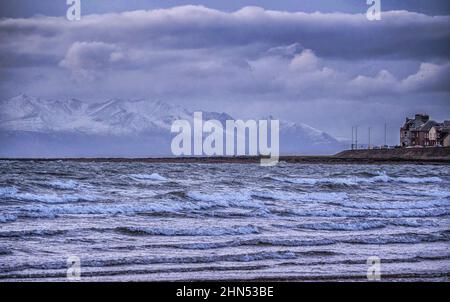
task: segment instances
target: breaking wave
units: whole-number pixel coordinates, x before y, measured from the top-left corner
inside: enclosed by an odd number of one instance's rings
[[[73,189],[77,188],[79,186],[78,182],[77,182],[73,180],[55,180],[53,181],[47,182],[47,185],[54,188],[66,190]]]
[[[442,232],[435,233],[431,233],[427,234],[423,233],[405,233],[385,235],[373,235],[357,236],[343,240],[341,241],[343,242],[355,244],[410,244],[428,242],[438,242],[440,241],[445,242],[450,240],[449,234]]]
[[[395,182],[415,184],[426,183],[439,183],[443,181],[441,178],[437,177],[391,177],[384,173],[380,173],[380,175],[367,178],[359,177],[328,178],[306,178],[284,177],[271,177],[272,179],[277,181],[290,183],[297,184],[307,185],[328,184],[354,186],[361,184],[368,184],[380,182]]]
[[[8,238],[19,237],[19,238],[23,237],[40,236],[44,236],[44,237],[60,235],[64,234],[67,232],[64,230],[23,230],[21,231],[1,231],[0,234],[0,238]]]
[[[416,228],[421,227],[431,227],[438,226],[437,224],[431,221],[418,219],[414,220],[405,220],[407,219],[399,220],[354,220],[350,219],[336,222],[326,222],[312,223],[302,224],[294,226],[295,228],[304,229],[316,230],[337,231],[360,231],[378,229],[384,228],[388,226],[393,226],[412,227]]]
[[[349,208],[373,210],[384,210],[407,209],[426,209],[440,207],[445,207],[450,206],[450,200],[441,200],[407,201],[368,201],[365,203],[358,202],[346,200],[341,200],[338,204]]]
[[[380,221],[344,221],[340,222],[328,222],[314,223],[297,225],[297,228],[304,229],[318,230],[339,231],[357,231],[375,229],[383,228],[386,226],[386,222]]]
[[[18,191],[15,187],[0,187],[0,197],[10,197],[15,195]]]
[[[5,187],[0,189],[0,198],[6,198],[14,200],[33,202],[46,203],[52,204],[53,203],[57,204],[58,203],[84,202],[91,202],[100,200],[101,198],[97,196],[89,194],[59,194],[53,193],[49,194],[45,193],[39,193],[19,192],[19,190],[14,187]],[[58,188],[62,188],[67,189],[71,187],[72,183],[59,183],[58,181]],[[59,186],[62,184],[66,184],[68,186]]]
[[[122,233],[136,235],[147,235],[170,236],[213,236],[236,235],[240,235],[257,234],[260,232],[258,228],[252,225],[245,226],[221,227],[207,227],[187,229],[159,228],[133,227],[121,227],[117,228],[117,231]]]
[[[46,218],[54,218],[60,215],[92,214],[101,215],[133,214],[140,213],[175,213],[179,211],[186,210],[202,209],[202,207],[194,204],[184,202],[186,203],[175,203],[165,204],[161,203],[143,204],[136,203],[134,204],[122,204],[118,205],[105,203],[104,204],[82,205],[52,205],[48,206],[38,205],[32,205],[19,208],[20,217],[26,217],[35,218],[39,217]]]
[[[157,173],[153,173],[151,174],[131,174],[130,177],[135,180],[142,181],[142,180],[147,181],[147,180],[154,181],[167,181],[167,178],[164,177]]]
[[[17,216],[10,214],[0,214],[0,223],[4,223],[16,221],[17,220]]]
[[[206,194],[208,193],[194,192],[188,192],[186,196],[197,201],[212,203],[217,206],[227,207],[228,206],[234,206],[246,208],[264,208],[264,204],[261,203],[252,199],[249,193],[243,192],[214,193]]]
[[[45,194],[23,193],[18,193],[11,197],[17,200],[35,202],[53,204],[63,203],[84,202],[92,202],[100,200],[100,198],[96,196],[87,194],[73,194],[69,195],[63,194],[64,195],[50,194]]]
[[[271,211],[277,213],[277,212],[289,214],[302,217],[302,216],[309,217],[362,217],[385,218],[429,217],[436,217],[448,215],[450,214],[450,209],[446,208],[437,208],[415,209],[387,210],[353,210],[337,208],[331,209],[319,209],[315,210],[308,209],[300,210],[302,209],[280,210],[275,209]]]

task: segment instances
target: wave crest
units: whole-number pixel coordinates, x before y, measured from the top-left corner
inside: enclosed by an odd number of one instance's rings
[[[146,180],[155,181],[167,181],[167,178],[164,177],[157,173],[154,173],[150,174],[133,174],[129,175],[132,179],[140,181],[148,181]]]
[[[159,228],[137,227],[120,227],[116,229],[119,232],[127,234],[136,235],[144,235],[167,236],[213,236],[236,235],[240,235],[257,234],[261,231],[255,226],[251,225],[244,226],[222,227],[207,227],[187,229]]]

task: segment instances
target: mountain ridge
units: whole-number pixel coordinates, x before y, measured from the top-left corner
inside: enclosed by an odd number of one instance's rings
[[[141,147],[150,148],[147,155],[170,155],[170,142],[174,135],[170,131],[173,120],[182,119],[192,122],[194,112],[182,107],[164,102],[160,100],[136,99],[127,100],[118,98],[113,98],[102,102],[90,103],[74,98],[69,98],[65,100],[47,100],[22,94],[15,97],[0,101],[0,139],[3,143],[0,149],[0,156],[10,155],[15,152],[9,145],[20,146],[18,153],[23,153],[23,149],[27,149],[27,141],[31,141],[40,146],[38,154],[47,152],[42,152],[46,145],[57,153],[57,148],[62,148],[69,151],[70,155],[77,155],[70,152],[70,142],[66,142],[68,137],[75,137],[79,145],[91,144],[95,141],[104,141],[105,149],[117,150],[119,156],[125,156],[135,154],[134,148],[139,148],[139,141],[143,142]],[[280,121],[280,151],[285,154],[330,154],[342,149],[341,143],[326,132],[314,128],[306,124],[284,121]],[[226,120],[232,120],[232,116],[224,112],[216,112],[202,111],[204,120],[216,119],[224,124]],[[161,150],[155,150],[161,147],[151,146],[151,140],[167,145]],[[92,148],[86,148],[89,152],[83,152],[78,145],[75,149],[84,154],[93,153]],[[112,144],[124,144],[123,148],[113,148]],[[107,143],[108,137],[111,138],[111,144]],[[130,151],[126,151],[128,143]],[[104,155],[112,155],[109,151]]]

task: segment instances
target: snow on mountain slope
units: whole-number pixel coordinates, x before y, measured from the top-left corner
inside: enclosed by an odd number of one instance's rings
[[[58,100],[45,100],[21,94],[8,100],[0,100],[0,130],[3,134],[0,138],[4,142],[8,141],[13,145],[20,145],[25,150],[30,149],[26,146],[31,139],[41,149],[61,148],[68,151],[77,149],[85,156],[89,155],[92,149],[85,154],[82,147],[83,143],[92,145],[92,140],[101,141],[97,138],[101,136],[102,145],[106,146],[110,142],[109,150],[118,150],[115,145],[122,144],[118,156],[128,156],[127,148],[139,149],[141,142],[147,144],[155,141],[168,146],[155,146],[146,151],[149,155],[170,153],[170,140],[175,135],[169,132],[173,121],[180,119],[193,121],[193,112],[180,107],[162,102],[142,99],[134,100],[113,99],[103,102],[89,104],[76,99]],[[338,141],[326,133],[304,124],[280,121],[280,146],[282,153],[324,154],[337,152],[342,146]],[[208,112],[203,112],[203,120],[215,119],[223,123],[233,118],[226,113]],[[0,152],[1,156],[8,147],[3,144]],[[77,146],[70,149],[71,141],[77,141]],[[127,144],[127,137],[133,139],[133,144]],[[133,150],[132,154],[143,155]]]
[[[63,101],[59,100],[43,100],[25,95],[20,95],[7,100],[0,101],[0,130],[31,131],[41,132],[56,131],[78,130],[80,125],[79,122],[83,119],[84,111],[87,105],[76,99],[71,99]]]
[[[310,126],[302,123],[296,123],[285,121],[280,121],[280,125],[281,133],[288,136],[296,137],[305,139],[310,142],[317,144],[328,143],[332,142],[337,143],[338,141],[330,135],[323,131],[321,131]]]
[[[192,115],[185,109],[164,103],[160,101],[137,100],[127,101],[119,99],[115,99],[102,103],[94,104],[89,106],[86,113],[94,121],[108,126],[112,133],[125,133],[170,131],[171,125],[174,120],[181,119],[192,119]]]

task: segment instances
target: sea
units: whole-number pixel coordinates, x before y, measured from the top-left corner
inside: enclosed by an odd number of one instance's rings
[[[133,161],[25,161],[3,160],[0,164],[0,281],[218,281],[222,280],[358,281],[378,280],[385,281],[450,281],[450,165],[389,164],[385,165],[341,164],[294,164],[282,162],[273,167],[263,167],[256,164],[220,163],[149,163]]]

